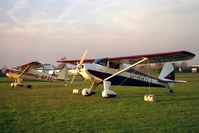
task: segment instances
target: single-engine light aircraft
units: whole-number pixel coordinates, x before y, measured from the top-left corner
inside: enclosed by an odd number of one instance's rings
[[[20,87],[25,86],[22,83],[23,80],[31,80],[48,81],[61,81],[66,82],[68,71],[66,68],[63,68],[60,72],[57,77],[46,73],[40,72],[37,70],[35,70],[43,66],[41,63],[37,62],[31,62],[26,64],[16,67],[18,68],[12,69],[3,69],[3,72],[8,78],[13,79],[14,79],[14,82],[11,83],[11,87]],[[26,85],[27,88],[31,88],[31,85]]]
[[[103,83],[104,90],[102,92],[102,97],[114,97],[118,94],[110,89],[110,85],[132,86],[157,87],[165,87],[169,89],[171,94],[172,92],[173,94],[173,89],[172,87],[173,83],[183,83],[187,81],[183,81],[175,80],[175,76],[174,69],[173,65],[168,62],[187,60],[192,59],[195,55],[192,53],[185,51],[181,51],[161,53],[142,55],[131,56],[117,57],[106,58],[96,59],[85,59],[86,53],[87,55],[87,49],[80,60],[66,60],[58,61],[56,62],[63,63],[69,63],[76,64],[77,62],[76,70],[84,79],[92,82],[92,84],[90,88],[86,88],[82,90],[82,95],[87,96],[93,94],[93,90],[100,84]],[[132,68],[140,64],[155,63],[160,63],[162,62],[166,62],[163,67],[158,79],[149,75],[134,69]],[[75,78],[75,74],[71,81],[72,84]],[[125,67],[124,63],[125,64],[131,64],[127,67]],[[83,64],[83,62],[87,63],[88,64]]]

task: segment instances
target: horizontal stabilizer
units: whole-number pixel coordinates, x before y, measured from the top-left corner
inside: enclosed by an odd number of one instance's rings
[[[173,65],[170,63],[165,63],[163,68],[160,74],[159,79],[161,82],[174,83],[185,83],[188,81],[176,80],[175,79],[175,73]]]
[[[175,80],[163,79],[158,79],[162,82],[175,83],[186,83],[188,81],[179,80]]]

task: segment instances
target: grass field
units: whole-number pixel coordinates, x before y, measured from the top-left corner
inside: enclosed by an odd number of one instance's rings
[[[174,94],[169,94],[167,89],[155,88],[148,89],[150,88],[113,86],[110,88],[119,94],[116,98],[107,99],[101,98],[102,86],[99,86],[96,91],[97,93],[89,97],[84,97],[81,95],[76,95],[72,94],[72,88],[80,88],[88,87],[90,83],[80,82],[70,89],[68,87],[64,87],[62,83],[34,82],[30,82],[33,86],[32,89],[20,88],[10,88],[10,82],[5,78],[0,78],[0,133],[7,133],[38,132],[45,133],[66,132],[73,133],[71,132],[100,133],[110,133],[147,132],[181,132],[190,133],[199,132],[199,74],[180,74],[178,79],[190,81],[185,84],[175,84]],[[149,93],[149,91],[157,96],[157,102],[151,103],[144,102],[143,98],[145,93]]]

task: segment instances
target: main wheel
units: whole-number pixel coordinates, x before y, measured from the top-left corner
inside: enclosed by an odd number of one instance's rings
[[[29,85],[26,85],[26,88],[31,88],[33,86]]]

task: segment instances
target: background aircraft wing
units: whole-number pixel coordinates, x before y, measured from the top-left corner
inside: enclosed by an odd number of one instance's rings
[[[81,59],[76,59],[78,60],[61,60],[56,62],[61,63],[68,63],[72,64],[77,65],[78,61],[79,63]],[[84,59],[84,63],[91,63],[96,60],[94,59]]]
[[[15,68],[12,69],[16,69],[20,71],[21,71],[21,72],[17,79],[18,79],[26,72],[27,72],[32,69],[36,69],[42,67],[43,65],[41,63],[37,62],[31,62],[17,67]]]
[[[16,67],[18,68],[16,69],[20,69],[22,70],[27,69],[28,66],[28,70],[32,69],[36,69],[41,67],[44,65],[38,62],[31,62],[26,64]]]
[[[118,57],[108,58],[109,61],[122,64],[132,64],[136,62],[137,62],[143,58],[148,58],[150,64],[151,63],[157,63],[166,62],[179,61],[192,59],[192,58],[196,55],[187,51],[176,51],[174,52],[157,53],[153,54],[140,55],[130,56]],[[149,62],[144,62],[145,64]]]

